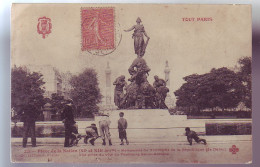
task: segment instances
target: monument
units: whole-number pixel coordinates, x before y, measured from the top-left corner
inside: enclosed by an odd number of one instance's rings
[[[137,57],[132,63],[128,70],[131,77],[127,80],[131,82],[128,86],[125,80],[125,76],[118,77],[114,83],[115,87],[114,101],[116,106],[120,109],[146,109],[150,108],[153,109],[155,108],[166,109],[165,100],[167,94],[169,90],[166,86],[166,82],[162,79],[157,76],[154,77],[155,81],[154,80],[153,86],[148,82],[147,78],[151,69],[148,66],[144,58],[143,57],[150,38],[145,31],[144,26],[140,24],[142,20],[138,17],[136,21],[137,24],[133,26],[129,29],[124,31],[126,32],[134,30],[132,37],[134,40],[134,47],[135,53]],[[123,89],[125,89],[127,93],[123,94]],[[146,37],[146,41],[144,41],[144,36]]]

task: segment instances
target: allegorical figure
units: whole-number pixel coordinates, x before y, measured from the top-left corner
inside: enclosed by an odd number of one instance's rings
[[[155,82],[154,80],[153,87],[155,88],[156,92],[156,102],[157,108],[159,108],[163,109],[168,108],[165,103],[165,99],[169,90],[166,86],[166,82],[162,79],[161,80],[158,76],[154,76]]]
[[[65,131],[65,136],[64,147],[71,147],[73,143],[72,141],[70,144],[70,140],[72,137],[72,133],[78,133],[75,130],[75,124],[76,122],[74,120],[73,109],[72,105],[73,101],[69,99],[70,100],[67,100],[66,104],[63,111],[61,115],[63,121],[62,122],[64,123]]]
[[[23,109],[22,118],[22,122],[24,122],[23,129],[23,147],[26,147],[27,143],[27,139],[30,131],[31,137],[32,147],[36,147],[36,143],[35,126],[35,122],[39,114],[37,111],[37,110],[33,104],[32,104],[30,105],[29,105]]]
[[[147,81],[147,76],[150,70],[150,69],[147,65],[145,60],[142,58],[136,58],[131,65],[128,70],[130,75],[131,75],[131,78],[129,79],[128,80],[132,82],[135,81],[139,86],[142,83]]]
[[[144,96],[144,102],[145,108],[156,108],[155,102],[155,98],[156,92],[153,86],[151,86],[148,82],[144,82],[146,83],[143,83],[141,89]]]
[[[97,12],[96,15],[97,16],[95,16],[87,27],[87,29],[92,30],[94,34],[95,44],[98,45],[99,43],[100,41],[100,43],[105,44],[105,41],[101,38],[100,31],[100,27],[99,29],[100,23],[104,24],[108,24],[105,22],[101,20]]]
[[[132,36],[132,37],[134,40],[134,44],[135,54],[139,55],[138,56],[138,57],[142,57],[144,55],[146,47],[150,38],[146,33],[144,27],[141,23],[142,22],[140,18],[138,17],[136,21],[137,24],[133,26],[129,29],[123,31],[128,32],[134,30],[134,32]],[[144,41],[144,36],[148,37],[147,38],[146,44]]]
[[[121,108],[121,102],[124,97],[123,89],[126,85],[127,87],[127,82],[125,80],[125,76],[121,75],[123,76],[118,77],[113,83],[114,86],[115,84],[114,97],[114,101],[115,105],[119,108]]]

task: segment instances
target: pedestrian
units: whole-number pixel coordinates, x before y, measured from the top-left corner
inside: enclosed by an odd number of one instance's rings
[[[192,145],[192,139],[193,139],[198,143],[203,142],[205,146],[207,143],[205,139],[200,139],[195,131],[191,131],[189,127],[187,127],[185,128],[187,139],[190,145]]]
[[[123,140],[125,139],[127,146],[129,143],[129,141],[127,139],[127,135],[126,131],[127,127],[128,123],[127,125],[127,121],[124,117],[123,119],[124,115],[124,114],[125,113],[121,112],[119,114],[120,117],[118,121],[118,127],[119,137],[121,141],[121,144],[119,145],[124,145],[124,141]]]
[[[88,144],[88,139],[90,139],[89,141],[92,145],[96,145],[94,143],[97,138],[99,137],[98,132],[96,125],[97,124],[92,123],[94,124],[91,124],[91,126],[86,127],[86,136],[84,140],[84,143],[87,144]]]
[[[73,146],[71,142],[70,144],[70,140],[72,136],[73,130],[74,132],[74,127],[76,122],[74,121],[73,108],[72,106],[73,102],[71,99],[68,99],[66,102],[66,104],[62,113],[61,116],[63,120],[62,122],[64,123],[65,131],[65,136],[64,147],[71,147]]]
[[[39,113],[36,107],[32,104],[28,104],[28,106],[24,107],[23,110],[21,120],[24,124],[23,125],[23,147],[25,148],[27,145],[27,141],[29,133],[29,131],[31,135],[31,139],[32,147],[36,147],[36,142],[35,127],[35,123],[39,115]]]
[[[110,147],[112,145],[112,141],[111,141],[109,128],[111,121],[109,119],[109,115],[102,115],[101,118],[100,122],[99,120],[100,134],[101,136],[103,141],[102,145],[106,145],[105,137],[106,138],[107,138],[109,142]]]

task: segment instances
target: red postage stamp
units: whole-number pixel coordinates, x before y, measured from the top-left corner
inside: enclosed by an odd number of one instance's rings
[[[37,32],[42,35],[42,36],[44,40],[46,36],[51,33],[52,26],[51,21],[51,19],[44,16],[45,17],[40,17],[38,20],[37,28]]]
[[[82,51],[87,50],[103,50],[114,49],[115,47],[115,37],[114,12],[114,8],[82,8],[81,11],[81,19],[82,23],[81,25],[82,47]]]

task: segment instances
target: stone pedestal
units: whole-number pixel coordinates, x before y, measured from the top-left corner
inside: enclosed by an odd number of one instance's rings
[[[150,143],[167,142],[182,141],[186,141],[186,137],[184,135],[185,131],[185,127],[191,127],[193,130],[193,127],[197,126],[195,130],[199,132],[205,132],[205,123],[203,122],[199,125],[193,121],[187,120],[187,115],[170,115],[168,110],[162,109],[140,109],[138,110],[121,110],[105,111],[104,114],[109,114],[109,118],[111,121],[110,130],[112,141],[116,141],[119,142],[120,140],[118,137],[118,128],[117,130],[118,125],[119,113],[124,111],[124,118],[127,119],[128,124],[127,133],[128,138],[130,142],[139,143]],[[100,119],[97,115],[94,122],[97,124],[98,128]]]

